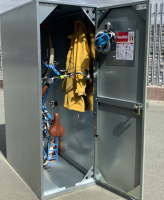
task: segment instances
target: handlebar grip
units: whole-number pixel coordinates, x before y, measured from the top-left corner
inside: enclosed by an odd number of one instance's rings
[[[49,86],[47,85],[46,84],[42,90],[42,98],[43,98]]]
[[[50,51],[49,64],[50,65],[52,65],[54,62],[54,48],[51,48]]]

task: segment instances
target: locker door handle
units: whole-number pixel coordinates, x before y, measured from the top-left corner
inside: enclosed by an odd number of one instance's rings
[[[143,105],[141,104],[134,104],[133,112],[137,115],[141,115],[141,113],[143,110]]]

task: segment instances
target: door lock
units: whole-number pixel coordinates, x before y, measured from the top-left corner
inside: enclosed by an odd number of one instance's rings
[[[143,105],[141,104],[134,104],[134,106],[133,110],[136,115],[141,115],[141,111],[143,111]]]

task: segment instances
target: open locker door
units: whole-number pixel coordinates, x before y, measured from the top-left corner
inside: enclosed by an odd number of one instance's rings
[[[146,104],[146,89],[147,83],[146,79],[147,75],[148,51],[150,7],[150,1],[139,2],[131,3],[112,7],[98,8],[96,11],[96,33],[105,29],[105,23],[110,22],[113,31],[116,35],[116,42],[109,53],[105,54],[97,52],[94,70],[94,124],[95,146],[95,163],[94,176],[97,183],[117,192],[133,199],[143,199],[143,175],[144,143]]]

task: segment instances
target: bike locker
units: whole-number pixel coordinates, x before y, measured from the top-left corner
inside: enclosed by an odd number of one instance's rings
[[[127,199],[143,200],[144,170],[144,150],[145,134],[147,70],[149,46],[148,47],[149,36],[150,2],[146,1],[129,2],[119,5],[115,5],[109,1],[106,6],[86,5],[75,2],[70,3],[64,2],[35,0],[2,14],[0,18],[1,26],[2,60],[4,83],[5,105],[6,135],[7,160],[40,199],[45,200],[97,184]],[[58,80],[48,94],[45,108],[52,117],[56,112],[61,124],[65,128],[65,134],[55,141],[54,147],[59,153],[55,159],[56,165],[43,164],[43,146],[49,145],[43,140],[42,121],[42,90],[44,83],[41,78],[48,72],[42,62],[42,47],[51,49],[49,56],[60,64],[56,70],[60,71],[66,68],[66,62],[70,41],[67,37],[74,33],[74,24],[79,19],[85,22],[88,43],[93,54],[90,76],[93,80],[93,87],[89,96],[85,97],[86,108],[85,112],[77,112],[63,108],[64,94],[61,90],[62,80]],[[107,53],[91,49],[96,34],[104,30],[106,24],[109,25],[116,38],[115,42]],[[51,36],[51,43],[46,35]],[[44,27],[48,32],[44,31]]]

